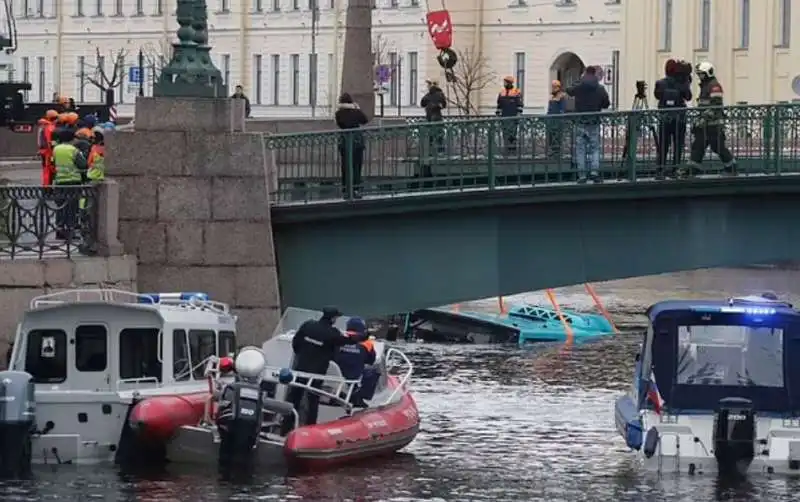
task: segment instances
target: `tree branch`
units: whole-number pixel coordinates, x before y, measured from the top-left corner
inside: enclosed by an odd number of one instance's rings
[[[487,58],[481,53],[471,48],[464,51],[457,51],[458,61],[453,69],[448,80],[452,91],[448,97],[448,101],[463,115],[478,115],[478,110],[475,104],[481,92],[496,79],[495,75],[490,69]]]

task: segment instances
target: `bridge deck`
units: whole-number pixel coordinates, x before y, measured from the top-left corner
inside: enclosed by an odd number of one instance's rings
[[[449,191],[509,189],[574,183],[578,175],[574,161],[580,122],[586,115],[557,116],[526,116],[510,119],[484,118],[364,129],[357,138],[338,131],[330,132],[270,136],[268,142],[277,171],[277,179],[273,181],[271,201],[276,205],[312,204],[342,202],[357,191],[365,198],[388,198],[429,195]],[[800,105],[738,106],[724,108],[726,144],[737,160],[737,171],[741,176],[800,173]],[[600,174],[606,182],[652,182],[659,167],[656,127],[665,114],[657,111],[604,113],[598,115],[600,142]],[[362,180],[358,187],[345,184],[342,175],[342,152],[347,173],[356,170],[351,152],[356,153],[363,146]],[[678,162],[685,165],[694,131],[706,127],[695,108],[685,112],[688,125],[687,142]],[[716,154],[706,151],[701,176],[716,176],[724,170]],[[510,133],[516,136],[515,148],[510,150],[504,140]]]

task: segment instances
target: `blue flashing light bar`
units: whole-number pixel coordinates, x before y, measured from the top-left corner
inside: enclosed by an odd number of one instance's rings
[[[690,309],[693,311],[703,313],[721,313],[740,314],[758,316],[776,315],[777,311],[775,308],[767,307],[759,307],[755,306],[751,307],[729,306],[725,306],[721,307],[698,307]]]
[[[209,296],[207,293],[197,292],[178,292],[174,293],[145,293],[140,295],[139,303],[150,304],[156,304],[161,303],[162,300],[170,300],[189,301],[194,300],[205,301],[209,301]]]

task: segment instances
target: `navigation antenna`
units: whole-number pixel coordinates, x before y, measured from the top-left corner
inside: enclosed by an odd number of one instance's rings
[[[633,114],[629,116],[625,136],[625,140],[618,173],[618,179],[625,179],[629,176],[625,168],[625,164],[627,160],[629,147],[631,139],[631,134],[641,135],[644,139],[645,130],[649,129],[653,137],[657,151],[659,151],[658,133],[654,124],[647,124],[650,117],[644,114],[642,121],[636,131],[632,131],[633,127]],[[645,81],[641,80],[636,82],[636,91],[631,108],[632,112],[645,112],[649,111],[649,107],[647,97],[647,85]]]

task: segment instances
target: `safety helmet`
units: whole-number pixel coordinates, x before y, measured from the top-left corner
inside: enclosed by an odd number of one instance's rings
[[[67,123],[73,125],[77,123],[79,119],[79,117],[77,113],[73,112],[70,112],[66,114],[67,116],[66,121],[67,119]]]
[[[505,77],[504,77],[503,81],[507,83],[512,83],[512,85],[515,81],[515,78],[512,76],[507,76]]]
[[[46,111],[45,115],[45,119],[52,121],[56,120],[58,118],[59,114],[56,110],[52,109],[50,109]]]
[[[82,128],[78,130],[77,130],[74,137],[82,139],[89,140],[93,139],[93,133],[90,129],[86,128]]]
[[[56,122],[60,124],[67,124],[68,118],[68,114],[66,113],[59,113],[57,117]]]
[[[713,64],[707,61],[704,61],[697,64],[695,68],[695,72],[700,79],[706,78],[710,78],[714,77],[715,70]]]

